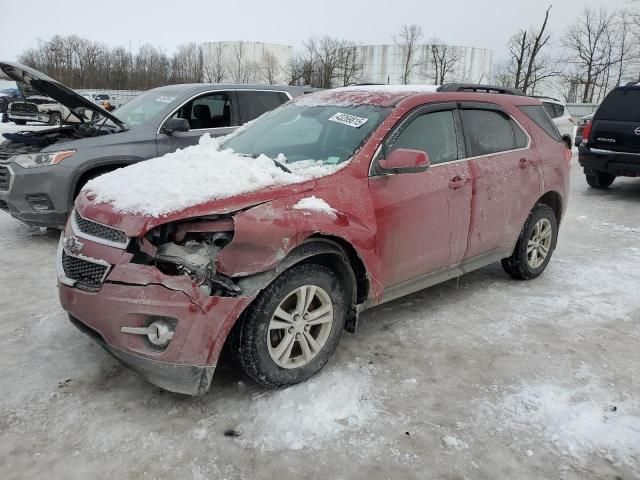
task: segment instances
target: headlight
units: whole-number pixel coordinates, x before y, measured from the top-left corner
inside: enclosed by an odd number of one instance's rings
[[[74,155],[76,150],[66,150],[57,152],[32,154],[20,155],[13,157],[12,161],[24,168],[32,168],[49,165],[54,165],[59,163],[63,160]]]

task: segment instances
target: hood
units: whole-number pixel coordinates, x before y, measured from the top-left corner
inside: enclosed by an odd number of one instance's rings
[[[38,71],[24,65],[17,63],[4,61],[0,61],[0,69],[6,75],[20,84],[25,84],[31,89],[56,101],[68,108],[80,121],[84,122],[85,118],[80,111],[84,110],[89,110],[109,119],[124,130],[123,122],[113,115],[86,98],[62,84]]]
[[[138,237],[163,224],[212,215],[232,213],[288,196],[305,192],[314,189],[316,185],[316,180],[310,180],[303,183],[297,183],[270,187],[255,191],[221,199],[213,200],[159,217],[153,217],[115,211],[110,203],[102,203],[96,204],[93,200],[92,192],[83,190],[76,200],[75,204],[76,208],[82,217],[116,228],[124,232],[128,237]]]

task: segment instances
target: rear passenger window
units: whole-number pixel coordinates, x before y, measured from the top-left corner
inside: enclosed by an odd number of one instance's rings
[[[528,144],[528,138],[526,134],[522,129],[516,122],[512,120],[511,122],[514,134],[515,140],[515,147],[519,149],[522,148],[526,148]]]
[[[277,107],[290,99],[282,92],[269,91],[248,91],[238,90],[237,93],[242,118],[244,122],[248,122]]]
[[[399,148],[420,150],[428,153],[431,163],[436,164],[458,159],[458,147],[455,123],[452,111],[441,111],[422,115],[414,119],[391,140],[387,153]]]
[[[557,128],[543,107],[538,105],[527,105],[518,107],[523,112],[551,137],[560,143],[561,137]]]
[[[507,116],[495,111],[476,109],[464,109],[462,113],[465,136],[469,145],[470,151],[470,156],[480,156],[514,149],[516,144],[512,122]]]

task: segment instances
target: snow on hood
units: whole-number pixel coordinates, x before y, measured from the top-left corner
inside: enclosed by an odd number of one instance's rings
[[[268,157],[264,155],[254,158],[239,155],[230,150],[220,150],[221,139],[205,134],[196,145],[156,158],[113,171],[88,182],[83,190],[93,195],[94,204],[109,203],[115,212],[157,217],[180,211],[206,202],[231,197],[271,187],[304,182],[333,173],[348,164],[327,165],[311,160],[286,164],[292,173],[283,171]],[[287,160],[279,155],[278,160],[283,163]]]

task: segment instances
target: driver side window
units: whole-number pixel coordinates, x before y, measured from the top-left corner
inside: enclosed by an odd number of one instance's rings
[[[452,110],[427,113],[416,117],[396,135],[391,140],[387,150],[387,154],[394,150],[400,148],[418,150],[427,152],[432,165],[459,159],[458,144],[454,117]]]
[[[196,130],[228,127],[232,126],[236,126],[237,123],[233,117],[231,102],[231,94],[223,92],[218,92],[198,97],[182,106],[171,118],[181,118],[186,119],[189,123],[191,130]]]

